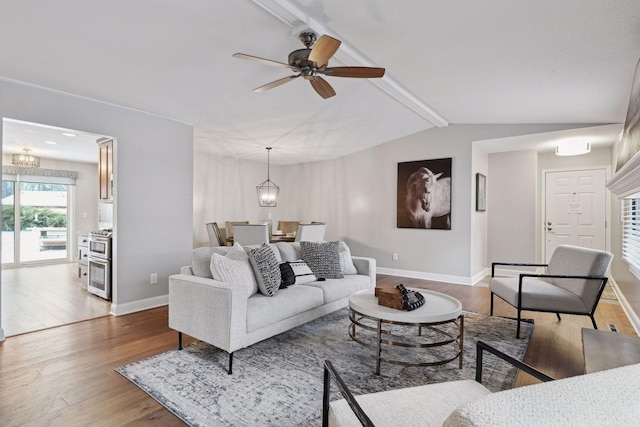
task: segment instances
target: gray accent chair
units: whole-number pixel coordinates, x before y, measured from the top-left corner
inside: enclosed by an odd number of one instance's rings
[[[493,315],[494,295],[496,295],[517,309],[517,326],[516,337],[519,338],[521,315],[522,310],[556,313],[560,321],[560,313],[581,315],[585,315],[591,318],[594,329],[598,329],[594,317],[596,308],[608,279],[606,275],[613,257],[609,252],[567,245],[563,245],[556,248],[548,264],[537,264],[493,262],[490,282],[491,300],[490,314]],[[497,265],[512,266],[546,267],[545,274],[523,273],[516,277],[495,277],[495,269]]]

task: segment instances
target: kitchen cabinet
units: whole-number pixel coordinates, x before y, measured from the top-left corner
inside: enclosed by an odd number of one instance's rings
[[[97,142],[99,146],[99,199],[105,201],[105,200],[112,201],[113,199],[113,139],[100,138]]]
[[[88,280],[88,266],[89,244],[89,234],[83,233],[78,235],[78,274],[81,279],[83,284],[83,288],[86,288]]]

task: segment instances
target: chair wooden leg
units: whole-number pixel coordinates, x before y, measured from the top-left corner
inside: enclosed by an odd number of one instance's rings
[[[559,313],[556,313],[557,318],[560,322],[561,318]]]

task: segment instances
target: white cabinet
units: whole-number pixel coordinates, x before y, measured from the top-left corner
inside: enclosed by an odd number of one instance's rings
[[[78,234],[78,276],[82,279],[83,287],[87,287],[88,277],[88,267],[89,245],[89,234]]]

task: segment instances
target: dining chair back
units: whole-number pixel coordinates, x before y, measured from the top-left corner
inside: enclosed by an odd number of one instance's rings
[[[303,241],[323,241],[325,233],[326,228],[326,224],[299,224],[295,239],[296,242]]]
[[[242,246],[253,245],[259,245],[265,243],[269,243],[269,239],[268,224],[234,224],[234,237],[233,235],[234,244],[239,242]]]
[[[226,232],[227,238],[231,238],[234,237],[234,225],[240,225],[249,224],[249,221],[226,221],[225,224],[226,228]]]
[[[278,230],[282,231],[285,234],[290,233],[297,232],[298,226],[300,223],[300,221],[278,221],[277,231]]]
[[[216,222],[206,223],[206,227],[209,238],[210,244],[212,246],[225,246],[226,244],[224,237],[223,237],[220,229]]]

